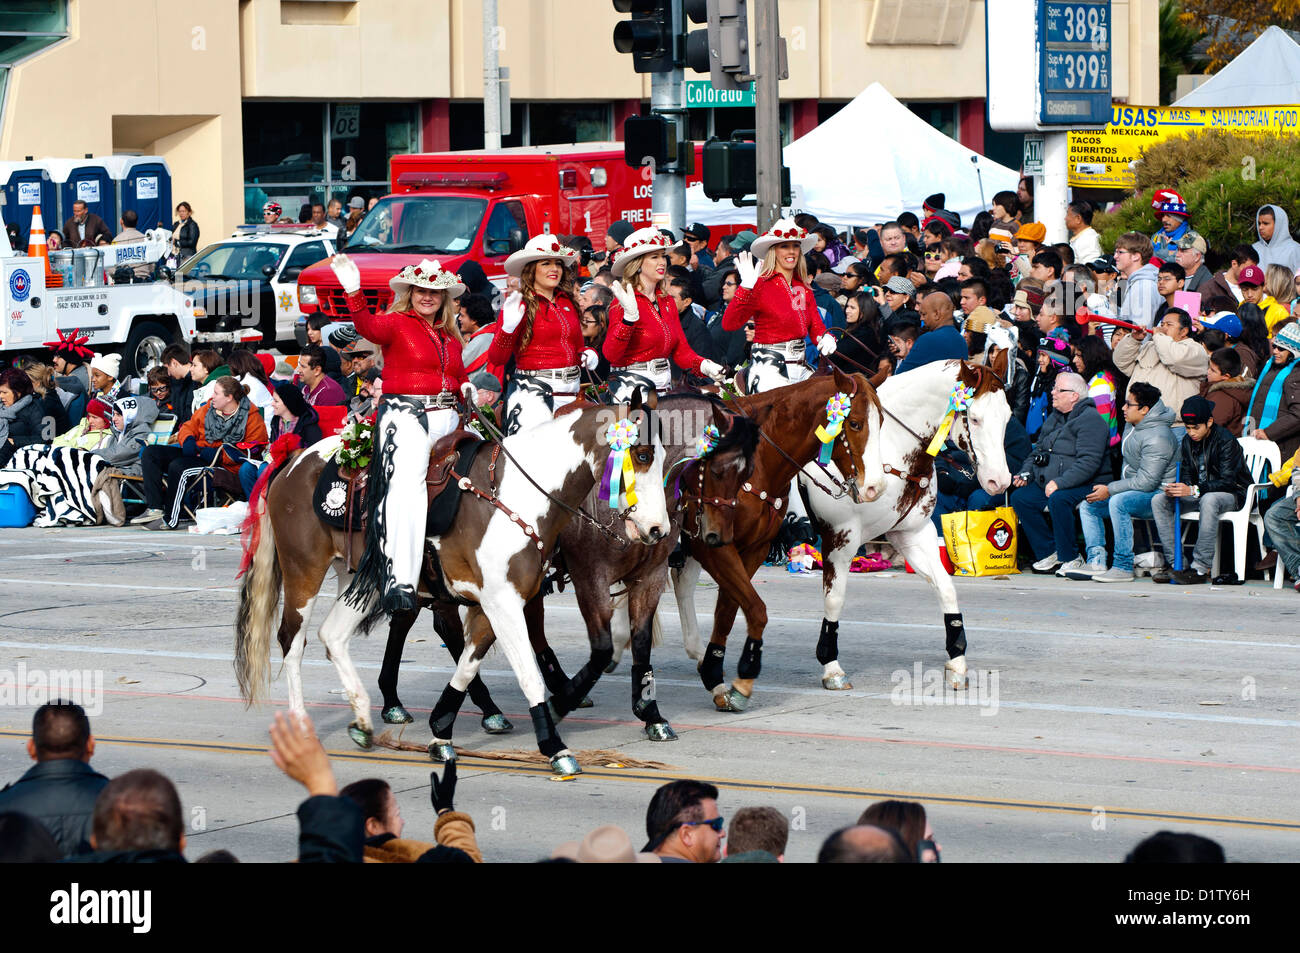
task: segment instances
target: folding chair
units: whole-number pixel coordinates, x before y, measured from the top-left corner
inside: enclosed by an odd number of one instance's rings
[[[1249,438],[1238,438],[1251,476],[1251,482],[1247,489],[1244,504],[1240,509],[1223,514],[1220,522],[1230,524],[1233,530],[1235,572],[1238,579],[1244,580],[1246,573],[1246,544],[1250,527],[1255,528],[1260,551],[1264,551],[1262,518],[1256,513],[1257,494],[1260,487],[1269,485],[1265,479],[1268,473],[1279,468],[1281,464],[1280,448],[1274,442]],[[1220,575],[1221,561],[1221,541],[1216,537],[1213,562],[1210,574],[1212,578]],[[1199,522],[1200,511],[1181,514],[1184,522]]]

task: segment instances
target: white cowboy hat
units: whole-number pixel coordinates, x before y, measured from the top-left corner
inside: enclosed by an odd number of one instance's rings
[[[645,255],[656,252],[666,252],[677,243],[665,235],[657,227],[645,227],[632,232],[615,252],[613,266],[617,275],[625,274],[627,264],[632,261]]]
[[[752,242],[750,250],[754,257],[761,262],[771,247],[782,242],[796,241],[800,243],[802,255],[808,253],[815,245],[817,236],[800,227],[791,219],[780,219],[765,233]]]
[[[523,248],[509,256],[505,261],[504,268],[507,274],[512,277],[519,277],[527,264],[548,259],[559,259],[566,267],[574,265],[579,261],[579,252],[562,244],[555,235],[543,233],[530,239]]]
[[[450,297],[455,298],[464,293],[466,288],[456,273],[444,270],[438,261],[426,258],[417,265],[408,265],[389,281],[390,289],[395,293],[400,293],[403,286],[407,286],[446,291]]]

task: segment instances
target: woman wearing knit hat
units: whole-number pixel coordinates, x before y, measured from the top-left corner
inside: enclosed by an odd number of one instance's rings
[[[724,371],[720,364],[697,355],[687,342],[675,304],[666,287],[667,251],[674,243],[655,228],[642,228],[630,234],[614,256],[613,269],[623,279],[610,286],[616,301],[611,307],[603,352],[612,367],[608,383],[611,396],[615,401],[626,401],[637,388],[645,399],[650,390],[665,390],[671,382],[670,360],[680,368],[694,374],[720,380]]]
[[[360,269],[345,255],[335,255],[330,263],[343,288],[355,327],[364,338],[377,344],[383,352],[385,391],[378,410],[367,504],[370,511],[365,553],[346,596],[353,606],[364,606],[378,590],[383,610],[389,614],[417,609],[416,587],[422,563],[426,501],[424,480],[433,443],[456,428],[460,420],[455,408],[458,396],[473,402],[477,390],[467,381],[462,360],[462,339],[457,325],[454,299],[466,290],[459,277],[430,258],[404,268],[388,282],[395,296],[385,313],[371,314],[361,288]]]
[[[816,239],[789,219],[781,219],[751,244],[751,251],[738,255],[736,264],[742,282],[723,318],[723,329],[729,331],[738,330],[751,320],[756,324],[748,389],[756,393],[806,379],[812,372],[805,360],[806,339],[811,336],[821,354],[828,355],[836,350],[836,340],[825,328],[816,305],[804,258]]]
[[[580,253],[561,244],[552,234],[542,234],[530,239],[524,248],[510,255],[505,262],[505,273],[519,280],[519,288],[506,298],[487,356],[488,365],[504,366],[513,358],[516,365],[506,400],[504,431],[509,435],[551,419],[555,411],[578,399],[582,370],[596,368],[600,359],[593,349],[584,348],[580,310],[575,299],[575,273]]]
[[[117,353],[95,354],[90,365],[90,395],[95,396],[111,404],[117,397],[122,388],[122,382],[117,379],[120,370],[121,354]]]

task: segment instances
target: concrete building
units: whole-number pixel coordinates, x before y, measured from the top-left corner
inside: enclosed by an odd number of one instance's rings
[[[292,217],[311,197],[384,194],[392,153],[482,147],[482,9],[477,0],[30,0],[17,12],[0,11],[0,160],[129,152],[164,155],[174,171],[174,199],[191,201],[206,239],[225,235],[273,196]],[[786,138],[804,134],[875,80],[943,131],[1009,165],[1019,165],[1019,138],[994,135],[986,127],[984,0],[780,0],[781,29],[789,44],[790,78],[780,85]],[[639,113],[650,86],[612,46],[612,28],[622,17],[608,0],[499,0],[498,59],[510,72],[512,145],[616,139],[624,117]],[[1158,5],[1152,0],[1113,0],[1115,98],[1136,104],[1158,103]],[[753,126],[752,108],[701,108],[690,111],[694,139]],[[1032,51],[1006,50],[1002,56],[1031,58]]]

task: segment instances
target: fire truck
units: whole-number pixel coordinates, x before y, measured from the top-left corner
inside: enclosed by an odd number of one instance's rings
[[[587,235],[597,253],[604,253],[606,229],[620,218],[639,228],[651,225],[652,168],[627,166],[622,142],[508,148],[499,150],[399,155],[391,159],[392,193],[379,201],[349,238],[345,251],[358,265],[368,306],[375,311],[387,306],[392,296],[387,281],[405,266],[435,257],[445,268],[457,272],[466,261],[475,260],[494,284],[505,287],[504,260],[535,234]],[[348,318],[344,294],[327,261],[321,261],[300,273],[297,286],[300,309],[307,315],[318,310],[333,318]],[[696,144],[696,170],[702,169],[702,144]],[[745,210],[737,209],[737,228],[746,227]],[[700,181],[698,170],[687,183]]]

